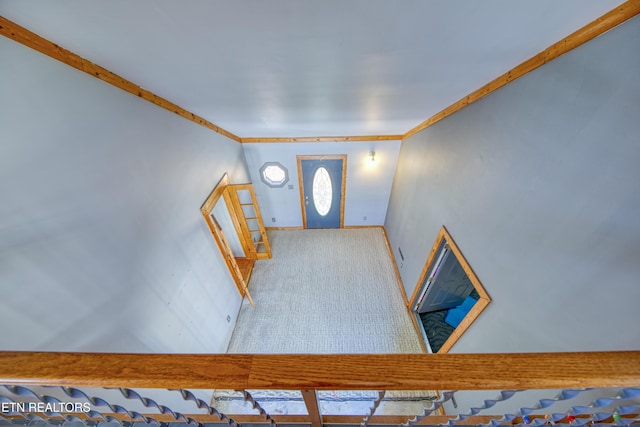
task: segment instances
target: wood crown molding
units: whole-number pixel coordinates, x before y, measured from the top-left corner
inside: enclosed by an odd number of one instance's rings
[[[234,134],[175,104],[96,64],[36,34],[5,18],[0,15],[0,34],[30,48],[88,74],[125,91],[172,112],[180,116],[234,140],[240,143],[240,138]]]
[[[275,143],[298,142],[335,142],[403,140],[413,135],[456,112],[526,74],[568,52],[640,14],[640,0],[627,0],[627,1],[559,41],[468,95],[418,125],[402,135],[354,136],[323,137],[277,138],[242,138],[241,143]]]
[[[403,140],[421,131],[526,74],[632,18],[640,13],[640,0],[627,0],[627,1],[505,73],[426,120],[402,135],[339,136],[297,137],[255,137],[241,138],[234,134],[123,78],[100,66],[95,64],[16,24],[0,15],[0,34],[95,77],[201,125],[241,143],[283,143],[306,142],[342,142]]]
[[[347,142],[370,141],[401,141],[404,135],[372,135],[368,136],[329,136],[307,137],[262,137],[241,138],[241,143],[285,143],[308,142]]]
[[[441,111],[404,134],[402,140],[415,134],[480,99],[541,66],[610,30],[640,13],[640,0],[629,0],[588,24],[529,59]]]
[[[258,137],[242,138],[175,104],[96,64],[48,40],[5,18],[0,15],[0,34],[21,44],[106,82],[114,86],[179,115],[187,119],[236,141],[241,143],[332,142],[342,142],[402,140],[403,135],[340,136],[294,137]]]

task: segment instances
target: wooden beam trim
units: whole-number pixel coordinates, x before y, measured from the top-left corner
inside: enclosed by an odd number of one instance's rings
[[[241,143],[284,143],[307,142],[347,142],[370,141],[399,141],[403,139],[403,135],[372,135],[370,136],[328,136],[306,137],[265,137],[263,138],[259,137],[241,138]]]
[[[465,107],[539,67],[566,53],[625,22],[640,13],[640,0],[629,0],[588,24],[512,69],[441,111],[404,134],[402,140],[413,135],[460,110]]]
[[[0,34],[21,44],[88,74],[178,115],[182,117],[236,141],[241,142],[240,137],[173,103],[94,63],[32,32],[5,18],[0,15]]]
[[[157,388],[327,390],[481,390],[601,387],[637,387],[640,383],[640,351],[621,351],[623,352],[471,354],[283,355],[185,354],[130,354],[31,352],[0,352],[0,384],[106,387]]]

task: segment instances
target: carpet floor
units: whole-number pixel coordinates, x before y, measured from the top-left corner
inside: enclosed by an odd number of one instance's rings
[[[269,231],[269,238],[274,258],[256,262],[249,286],[256,307],[243,303],[228,350],[229,353],[304,353],[327,354],[366,353],[421,353],[420,339],[412,324],[402,296],[382,230],[378,228],[355,229],[293,230]]]

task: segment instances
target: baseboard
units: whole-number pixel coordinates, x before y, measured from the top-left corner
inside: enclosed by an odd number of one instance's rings
[[[403,283],[393,251],[390,244],[386,230],[384,226],[377,226],[382,229],[388,251],[392,261],[397,279],[403,298],[406,307],[409,307],[409,303]]]
[[[342,229],[350,229],[371,228],[380,228],[384,229],[384,226],[380,225],[352,225],[350,226],[343,226]],[[266,230],[304,230],[303,226],[291,226],[289,227],[265,227]]]
[[[401,293],[413,325],[416,332],[419,338],[419,340],[423,353],[428,353],[429,352],[422,336],[422,332],[419,325],[417,324],[417,320],[411,310],[404,287],[402,279],[400,275],[397,263],[390,244],[386,230],[384,226],[380,226],[382,229],[388,251],[392,261],[398,284],[399,284]]]
[[[265,227],[267,231],[280,230],[301,230],[304,228],[301,226],[295,226],[293,227]]]
[[[342,227],[342,228],[346,230],[350,229],[361,228],[382,228],[384,231],[384,225],[346,225]],[[301,226],[293,227],[265,227],[266,230],[313,230],[312,228],[306,229],[303,226],[299,225]]]

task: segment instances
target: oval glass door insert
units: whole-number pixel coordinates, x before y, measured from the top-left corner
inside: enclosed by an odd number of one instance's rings
[[[328,171],[323,167],[319,167],[316,171],[314,175],[312,186],[313,201],[316,209],[320,216],[326,216],[331,208],[333,194],[332,193],[332,183]]]

